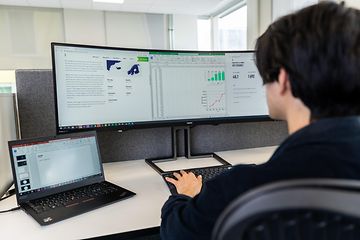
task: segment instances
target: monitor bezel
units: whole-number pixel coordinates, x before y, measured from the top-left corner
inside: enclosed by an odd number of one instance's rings
[[[102,49],[113,50],[147,52],[166,52],[189,53],[217,54],[218,53],[254,53],[254,50],[217,51],[208,51],[186,50],[177,50],[155,49],[129,48],[92,45],[69,43],[52,42],[51,45],[52,69],[53,79],[55,112],[56,128],[56,133],[59,134],[75,132],[92,131],[92,130],[101,131],[107,130],[114,131],[123,131],[133,129],[153,128],[162,127],[188,126],[205,125],[216,125],[226,123],[252,122],[263,121],[272,121],[269,115],[242,116],[230,117],[203,118],[189,119],[164,120],[156,121],[136,122],[132,124],[128,124],[113,126],[107,126],[83,128],[60,129],[59,123],[57,89],[56,78],[55,55],[55,47],[57,46]]]

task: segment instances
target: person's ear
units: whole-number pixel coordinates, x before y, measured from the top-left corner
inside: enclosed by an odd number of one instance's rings
[[[286,91],[291,91],[290,83],[289,78],[289,76],[287,72],[284,68],[280,68],[278,78],[278,82],[280,89],[280,94],[284,94],[288,92]]]

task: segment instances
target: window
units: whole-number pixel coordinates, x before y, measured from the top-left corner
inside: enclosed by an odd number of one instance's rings
[[[247,50],[247,13],[248,7],[247,9],[246,1],[241,1],[241,2],[229,8],[216,13],[217,14],[211,15],[208,19],[204,19],[198,18],[197,23],[198,50]]]
[[[219,18],[218,23],[219,47],[220,50],[243,50],[247,49],[247,6],[245,5],[235,11],[231,12],[231,13]]]
[[[201,50],[211,50],[211,19],[199,19],[197,20],[198,44],[198,49]]]

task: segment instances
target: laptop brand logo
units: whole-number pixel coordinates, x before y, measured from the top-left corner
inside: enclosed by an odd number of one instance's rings
[[[53,219],[50,217],[46,217],[48,218],[44,218],[43,221],[45,223],[51,222]]]

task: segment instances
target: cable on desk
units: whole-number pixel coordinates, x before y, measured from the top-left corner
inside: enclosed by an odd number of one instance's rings
[[[0,201],[4,200],[10,197],[15,194],[15,189],[10,189],[12,190],[7,191],[4,196],[5,197],[0,198]]]
[[[16,207],[11,209],[0,211],[0,215],[2,213],[5,213],[18,210],[20,209],[20,207]]]
[[[4,196],[5,197],[0,198],[0,201],[4,200],[10,197],[15,194],[15,189],[10,189],[12,190],[7,191]],[[0,211],[0,215],[2,213],[5,213],[18,210],[21,208],[19,207],[14,207],[16,208],[7,209],[9,210],[4,210]]]

